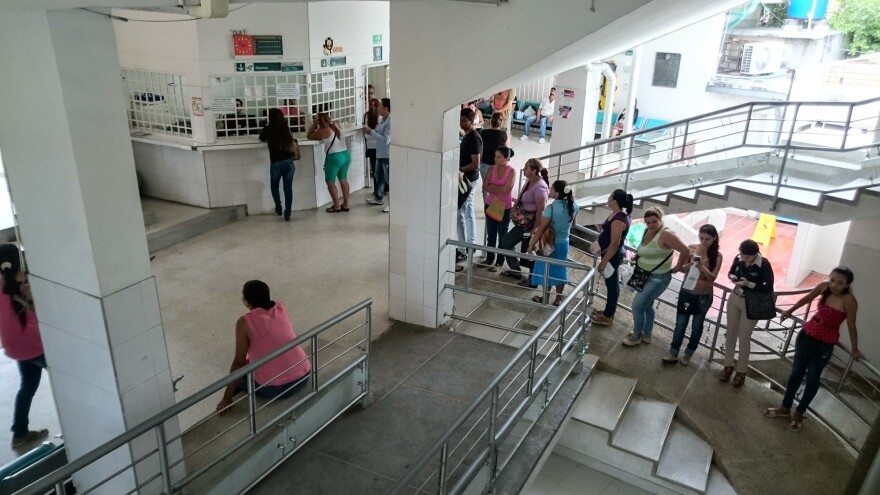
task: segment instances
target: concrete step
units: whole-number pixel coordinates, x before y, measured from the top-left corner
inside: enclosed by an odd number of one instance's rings
[[[212,209],[203,214],[147,234],[148,250],[152,253],[183,241],[192,238],[230,223],[247,215],[247,208],[244,204],[236,206]]]
[[[710,470],[707,486],[705,493],[708,495],[738,495],[728,480],[718,468],[713,465]]]
[[[617,426],[630,401],[637,381],[631,378],[602,371],[595,371],[591,377],[572,413],[572,419],[609,432],[613,432]]]
[[[674,414],[676,405],[639,396],[635,396],[630,403],[614,434],[611,445],[619,449],[655,462],[659,460],[663,449]]]
[[[870,426],[849,407],[827,390],[820,388],[810,406],[812,412],[828,424],[834,426],[838,434],[844,437],[846,441],[860,451],[870,430]],[[803,388],[798,391],[798,398],[803,394]],[[806,416],[809,418],[810,412]]]
[[[678,421],[673,421],[656,471],[656,476],[701,493],[705,493],[709,476],[713,452],[712,446]]]

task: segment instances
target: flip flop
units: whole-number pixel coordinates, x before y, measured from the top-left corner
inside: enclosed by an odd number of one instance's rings
[[[335,209],[332,207],[330,207],[325,210],[325,211],[329,213],[337,213],[343,211],[342,209]]]
[[[534,302],[543,304],[542,296],[538,295],[536,295],[531,298],[531,300]]]
[[[345,212],[349,212],[350,210],[351,209],[346,207],[342,207],[337,211]]]
[[[790,418],[791,414],[790,410],[785,411],[780,407],[773,407],[765,410],[764,415],[769,418]]]
[[[800,412],[795,411],[792,416],[791,421],[789,427],[794,432],[799,432],[802,428],[803,416]]]
[[[531,285],[530,281],[527,279],[519,282],[517,285],[524,288],[536,289],[539,286],[534,285]]]
[[[491,265],[488,267],[488,271],[491,272],[499,272],[501,268],[501,265]]]

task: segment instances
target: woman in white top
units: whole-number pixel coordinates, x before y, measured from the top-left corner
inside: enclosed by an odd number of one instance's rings
[[[319,113],[315,116],[313,125],[307,135],[308,139],[319,140],[324,144],[325,153],[324,168],[325,180],[333,205],[325,210],[329,213],[344,212],[349,212],[349,204],[350,188],[347,179],[348,170],[351,160],[350,152],[347,148],[341,129],[330,118],[327,113]],[[343,197],[341,206],[338,197],[338,191],[335,183],[337,179],[339,181]]]

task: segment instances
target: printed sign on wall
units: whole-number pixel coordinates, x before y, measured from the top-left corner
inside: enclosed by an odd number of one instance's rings
[[[192,116],[203,116],[204,114],[203,102],[201,97],[191,97]]]
[[[374,46],[373,49],[373,61],[382,61],[383,59],[383,47],[381,46]]]
[[[322,76],[322,91],[324,92],[328,91],[332,91],[336,89],[335,75],[331,74],[326,74]]]
[[[222,114],[235,113],[236,109],[235,102],[235,98],[229,97],[214,97],[211,110],[212,109],[215,114]]]
[[[276,94],[278,98],[290,99],[294,98],[298,98],[300,95],[300,91],[299,84],[293,83],[281,83],[276,85]]]

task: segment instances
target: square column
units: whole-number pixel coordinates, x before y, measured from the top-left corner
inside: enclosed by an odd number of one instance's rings
[[[43,343],[68,455],[73,460],[175,403],[155,281],[151,274],[115,43],[110,18],[81,10],[26,11],[5,11],[0,18],[0,58],[5,68],[0,74],[0,109],[0,147],[7,173],[32,286]],[[150,433],[73,477],[80,492],[157,447],[154,433]],[[124,494],[159,471],[156,454],[97,489],[95,493]],[[138,493],[161,493],[161,480],[155,480]],[[176,420],[166,423],[167,439],[179,433]],[[170,447],[169,458],[180,459],[179,440]]]

